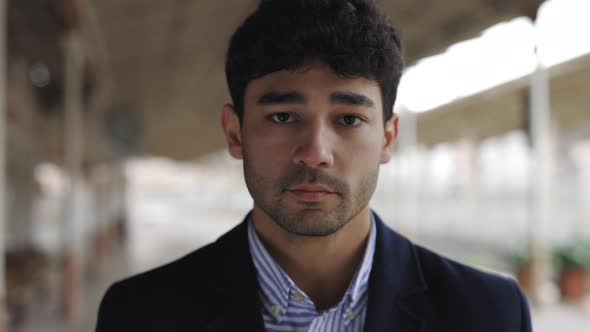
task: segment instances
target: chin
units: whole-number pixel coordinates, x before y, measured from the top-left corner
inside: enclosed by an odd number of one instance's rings
[[[343,227],[349,220],[335,211],[328,211],[317,209],[305,209],[305,210],[289,213],[282,213],[271,217],[281,228],[289,233],[301,236],[312,236],[314,237],[327,236],[335,233]]]

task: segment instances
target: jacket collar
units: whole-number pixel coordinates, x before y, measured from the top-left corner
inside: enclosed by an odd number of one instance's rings
[[[215,318],[209,323],[207,331],[265,331],[261,313],[261,306],[258,294],[258,284],[256,276],[256,272],[249,249],[247,235],[247,221],[250,217],[249,213],[240,224],[218,239],[214,244],[217,251],[215,263],[219,272],[215,277],[220,278],[213,283],[218,286],[216,291],[219,295],[219,311]]]
[[[427,287],[414,245],[408,240],[385,225],[378,215],[374,213],[377,227],[377,239],[372,271],[369,281],[369,294],[367,314],[365,325],[365,331],[398,331],[413,332],[424,331],[425,323],[423,309],[427,307],[425,293]]]

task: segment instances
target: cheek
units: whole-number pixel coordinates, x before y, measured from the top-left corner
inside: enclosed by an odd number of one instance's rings
[[[339,170],[345,177],[349,179],[349,184],[354,187],[356,187],[368,177],[372,177],[379,164],[379,156],[376,156],[374,152],[371,153],[366,151],[355,153],[348,154],[340,165]]]
[[[367,132],[365,132],[357,139],[347,140],[343,140],[337,148],[343,164],[350,168],[354,168],[358,172],[361,168],[372,169],[377,165],[380,164],[381,154],[382,140]]]
[[[268,175],[278,173],[279,170],[285,167],[285,163],[289,160],[288,156],[289,148],[287,145],[288,141],[283,137],[274,137],[271,135],[249,135],[244,141],[245,158],[247,158],[249,163],[259,171],[257,172],[265,172],[260,175]]]

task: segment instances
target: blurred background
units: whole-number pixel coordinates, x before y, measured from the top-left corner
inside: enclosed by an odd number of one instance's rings
[[[2,331],[93,331],[100,298],[111,282],[171,261],[211,241],[240,222],[252,205],[243,180],[241,163],[228,157],[219,124],[221,106],[229,100],[223,68],[228,39],[239,23],[256,7],[258,0],[194,1],[188,0],[0,0],[0,294]],[[469,265],[517,279],[531,303],[535,331],[590,331],[590,37],[590,0],[380,0],[381,5],[404,35],[407,67],[401,83],[396,111],[401,115],[400,135],[392,162],[383,166],[372,206],[390,226],[423,245]]]

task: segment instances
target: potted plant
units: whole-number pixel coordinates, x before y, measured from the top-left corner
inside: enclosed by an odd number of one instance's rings
[[[515,273],[515,275],[519,285],[525,293],[525,294],[530,295],[532,291],[533,283],[533,274],[531,261],[531,257],[528,249],[524,248],[515,251],[508,257]]]
[[[558,273],[558,283],[562,300],[568,302],[576,302],[580,300],[585,296],[587,289],[587,284],[590,268],[590,241],[577,241],[570,244],[558,247],[554,251],[553,256],[554,260],[554,264]]]

